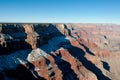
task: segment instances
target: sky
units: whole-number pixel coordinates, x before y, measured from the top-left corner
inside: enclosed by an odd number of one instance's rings
[[[0,0],[0,22],[24,22],[46,23],[113,23],[120,24],[120,0]]]

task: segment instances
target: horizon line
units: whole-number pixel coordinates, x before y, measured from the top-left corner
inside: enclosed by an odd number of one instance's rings
[[[0,22],[0,24],[52,24],[50,23],[57,24],[116,24],[120,25],[120,23],[113,23],[105,22],[107,23],[100,22],[96,23],[92,22]]]

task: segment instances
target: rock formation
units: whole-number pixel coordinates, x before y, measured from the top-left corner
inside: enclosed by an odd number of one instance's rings
[[[8,24],[3,23],[5,24],[0,24],[0,79],[3,80],[118,80],[120,79],[118,74],[120,73],[119,67],[120,65],[118,61],[120,60],[119,58],[120,40],[119,42],[120,36],[120,25],[110,24],[56,24],[22,24],[6,23]]]

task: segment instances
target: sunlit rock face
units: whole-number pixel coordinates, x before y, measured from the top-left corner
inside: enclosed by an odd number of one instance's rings
[[[120,64],[119,63],[120,57],[119,59],[120,39],[120,25],[112,24],[47,24],[43,23],[39,24],[18,24],[8,23],[6,24],[0,24],[0,79],[3,80],[120,80],[119,75],[120,72],[119,68]]]

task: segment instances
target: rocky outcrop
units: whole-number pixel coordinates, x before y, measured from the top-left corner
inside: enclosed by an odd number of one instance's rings
[[[24,80],[22,79],[29,80],[112,80],[118,80],[114,78],[117,76],[112,73],[113,72],[117,74],[117,71],[113,71],[114,69],[112,68],[113,70],[109,69],[107,69],[114,65],[110,59],[116,55],[113,56],[113,52],[117,54],[119,51],[119,44],[118,46],[119,40],[119,25],[93,24],[14,24],[10,23],[12,24],[0,24],[0,74],[0,78],[4,80],[13,80],[11,79],[18,80]],[[111,36],[112,34],[113,38]],[[114,36],[117,35],[117,37]],[[109,63],[106,62],[108,61]]]
[[[1,28],[0,39],[1,47],[3,51],[1,51],[1,55],[3,53],[12,52],[23,49],[29,49],[31,45],[32,50],[33,49],[37,49],[35,48],[39,47],[44,44],[47,44],[48,40],[49,40],[54,37],[61,35],[62,37],[62,35],[66,35],[68,34],[65,29],[66,28],[62,28],[61,30],[59,29],[61,26],[62,25],[58,26],[55,27],[55,25],[49,24],[35,24],[37,25],[29,24],[2,24],[2,26],[0,28]],[[62,31],[60,34],[59,30]],[[10,45],[14,45],[13,47]],[[7,45],[7,50],[6,48]],[[13,49],[10,49],[11,48]]]

